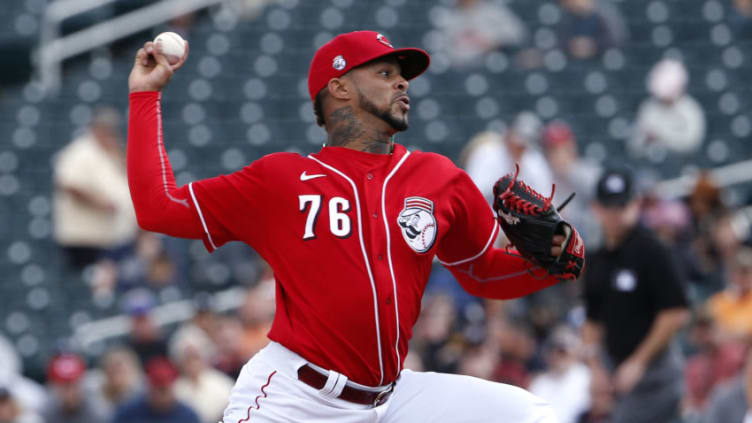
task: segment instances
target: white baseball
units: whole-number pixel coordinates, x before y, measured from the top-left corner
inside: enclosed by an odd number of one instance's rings
[[[174,32],[163,32],[154,39],[154,44],[160,44],[162,53],[167,59],[170,64],[175,64],[182,58],[185,53],[186,46],[186,42],[181,36]]]

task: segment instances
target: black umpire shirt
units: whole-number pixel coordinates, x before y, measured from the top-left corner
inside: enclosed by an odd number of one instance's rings
[[[640,226],[636,226],[616,249],[610,250],[603,247],[593,253],[587,260],[587,268],[585,276],[585,303],[588,320],[603,324],[606,350],[615,367],[628,358],[647,335],[658,313],[662,310],[687,306],[687,301],[679,273],[668,249],[650,232]]]

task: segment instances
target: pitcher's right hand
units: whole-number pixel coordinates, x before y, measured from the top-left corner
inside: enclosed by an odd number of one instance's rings
[[[157,45],[150,41],[145,43],[144,47],[138,50],[131,73],[128,81],[130,93],[145,91],[161,91],[168,83],[174,72],[182,66],[187,59],[189,52],[189,46],[187,42],[184,56],[176,64],[170,65],[166,57],[158,49]]]

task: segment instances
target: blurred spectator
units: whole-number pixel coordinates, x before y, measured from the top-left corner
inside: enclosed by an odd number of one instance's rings
[[[590,400],[590,406],[588,410],[581,414],[576,423],[610,423],[612,414],[615,404],[614,394],[612,384],[607,373],[599,371],[591,372],[589,388]]]
[[[190,404],[199,416],[202,422],[212,423],[221,420],[234,382],[229,377],[209,365],[216,351],[212,341],[198,326],[188,330],[179,338],[173,338],[170,343],[170,360],[178,366],[181,375],[176,382],[174,390],[177,398],[185,403]]]
[[[54,163],[54,234],[56,242],[61,245],[71,266],[79,269],[95,262],[105,253],[111,253],[130,244],[135,238],[137,227],[126,176],[125,157],[122,146],[120,115],[113,108],[101,107],[96,110],[87,131],[70,143],[59,152]]]
[[[696,418],[705,408],[710,395],[713,389],[720,384],[737,375],[742,370],[745,357],[745,347],[742,343],[722,340],[712,318],[703,313],[696,319],[691,328],[689,336],[692,344],[698,351],[690,357],[684,370],[686,389],[685,398],[683,402],[683,414],[689,418]]]
[[[462,316],[470,310],[483,310],[482,304],[483,300],[470,294],[465,291],[451,272],[445,267],[439,264],[435,264],[432,268],[428,283],[426,287],[426,295],[437,295],[444,294],[450,297],[458,314]]]
[[[131,318],[131,330],[128,345],[137,355],[142,366],[152,358],[167,355],[167,344],[160,330],[155,323],[151,315],[152,310],[156,305],[156,300],[151,292],[142,288],[138,288],[132,290],[125,294],[123,301],[125,311]]]
[[[722,196],[722,191],[708,171],[701,171],[689,196],[689,205],[695,225],[698,231],[702,231],[702,226],[713,226],[708,224],[712,217],[726,209]]]
[[[577,335],[570,327],[560,326],[554,330],[544,346],[545,356],[548,370],[534,378],[529,388],[530,392],[549,402],[552,406],[561,423],[576,423],[579,416],[589,408],[589,396],[590,376],[588,368],[579,361],[580,347],[580,341]]]
[[[121,406],[116,412],[113,423],[201,423],[200,419],[190,407],[177,399],[173,389],[178,373],[174,366],[164,357],[154,357],[145,366],[148,383],[147,393]]]
[[[588,269],[585,275],[585,302],[587,319],[583,333],[593,371],[602,371],[603,367],[597,347],[602,343],[605,347],[608,368],[613,368],[613,381],[615,390],[620,396],[613,417],[613,423],[669,422],[678,417],[679,403],[682,393],[682,362],[677,350],[671,345],[676,333],[684,324],[687,318],[687,301],[678,272],[668,250],[655,236],[639,224],[640,199],[635,193],[633,178],[629,171],[609,169],[598,181],[593,209],[603,228],[604,245],[588,258]]]
[[[744,372],[733,380],[715,390],[710,401],[707,411],[701,423],[747,423],[752,422],[752,348],[747,355],[746,363]]]
[[[752,0],[733,0],[733,9],[728,15],[729,23],[734,36],[738,40],[743,42],[752,39]]]
[[[656,235],[662,242],[668,246],[675,247],[684,240],[682,236],[687,234],[690,223],[690,213],[688,208],[682,203],[678,201],[656,199],[648,206],[643,208],[643,219],[645,226],[654,231]]]
[[[4,387],[11,391],[10,394],[15,400],[20,408],[38,414],[42,412],[46,406],[48,398],[44,389],[34,381],[23,376],[22,371],[23,371],[22,362],[14,346],[0,332],[0,387]]]
[[[609,47],[615,47],[624,43],[628,36],[626,26],[620,13],[610,2],[599,0],[561,0],[560,3],[564,12],[558,29],[560,42],[564,45],[571,56],[578,59],[589,59],[599,54]]]
[[[735,338],[742,339],[747,338],[752,339],[752,247],[741,247],[734,255],[731,261],[728,285],[724,290],[712,296],[707,303],[709,313],[716,322],[719,329],[723,334]]]
[[[270,329],[274,318],[275,308],[275,284],[271,270],[256,285],[248,290],[244,302],[239,311],[239,315],[243,328],[243,336],[241,342],[242,354],[249,358],[254,355],[270,342],[267,336]]]
[[[258,18],[268,4],[274,3],[274,0],[242,0],[238,2],[228,3],[221,3],[222,7],[228,8],[229,13],[238,14],[245,20],[252,21]]]
[[[456,9],[446,10],[437,16],[434,22],[441,35],[440,48],[432,53],[444,53],[453,65],[459,67],[464,67],[481,65],[486,54],[502,47],[516,47],[521,45],[527,36],[527,32],[524,24],[507,6],[502,3],[485,0],[456,0]]]
[[[111,301],[115,295],[115,291],[118,286],[119,273],[118,270],[118,265],[113,259],[99,259],[92,267],[91,276],[89,284],[93,298],[100,299],[106,301]]]
[[[540,120],[533,112],[522,112],[515,119],[511,127],[503,134],[492,132],[483,132],[477,135],[468,143],[463,154],[465,161],[464,165],[465,169],[488,201],[492,204],[493,192],[493,187],[497,180],[506,174],[515,172],[515,164],[519,164],[519,178],[525,181],[529,186],[546,196],[550,193],[552,185],[552,178],[551,171],[544,157],[539,150],[540,136],[542,124]]]
[[[404,363],[403,368],[418,372],[426,371],[419,354],[418,354],[411,348],[406,357]]]
[[[84,388],[87,395],[100,403],[102,408],[106,409],[111,416],[117,407],[133,398],[143,390],[142,370],[138,358],[133,351],[124,347],[116,347],[106,352],[101,358],[99,370],[89,372],[84,380]]]
[[[421,314],[414,331],[415,335],[416,351],[420,352],[422,363],[427,371],[451,373],[455,372],[462,350],[461,342],[457,338],[454,333],[456,318],[456,312],[452,298],[441,293],[424,297]]]
[[[195,23],[197,16],[196,12],[189,12],[171,19],[167,24],[167,27],[158,31],[162,32],[167,31],[176,33],[185,39],[190,39],[191,31]],[[173,6],[176,8],[180,8],[180,6]]]
[[[250,358],[243,353],[242,344],[243,333],[241,321],[235,316],[231,315],[223,315],[218,317],[217,322],[217,329],[213,338],[217,347],[215,367],[232,378],[236,380],[241,370]]]
[[[43,414],[46,422],[65,423],[102,423],[109,422],[110,416],[105,409],[101,407],[90,397],[85,394],[81,382],[86,370],[86,365],[81,357],[71,354],[63,354],[55,357],[50,361],[47,374],[50,396],[48,404]]]
[[[210,337],[215,332],[217,324],[217,314],[215,310],[214,299],[211,294],[204,292],[199,292],[193,297],[193,302],[195,313],[191,320],[190,324],[200,329]]]
[[[698,262],[695,252],[692,246],[692,237],[691,220],[689,208],[683,202],[674,200],[663,200],[646,196],[643,201],[642,220],[646,227],[654,232],[659,239],[668,247],[680,273],[681,278],[689,290],[688,292],[691,302],[695,304],[704,300],[703,294],[706,290],[706,277],[705,272]]]
[[[495,370],[498,366],[500,358],[496,347],[487,342],[478,342],[480,343],[469,342],[464,349],[458,364],[457,372],[460,374],[486,379],[492,379]]]
[[[0,423],[44,423],[40,416],[29,410],[25,410],[8,386],[0,386]]]
[[[217,316],[214,310],[213,297],[210,293],[201,292],[196,295],[193,300],[194,314],[190,320],[182,324],[179,329],[172,334],[170,341],[170,345],[181,345],[187,342],[196,334],[209,340],[209,344],[205,346],[213,364],[217,354],[217,348],[215,339],[218,327]]]
[[[696,258],[704,274],[705,282],[700,300],[704,300],[726,288],[730,279],[730,268],[736,259],[736,254],[742,244],[742,239],[746,234],[740,233],[741,229],[736,223],[735,214],[729,210],[723,210],[710,217],[705,223],[704,231],[697,236],[693,245]]]
[[[0,333],[0,363],[3,363],[0,367],[0,381],[4,381],[14,375],[20,374],[21,372],[22,362],[12,343]]]
[[[524,323],[506,318],[489,320],[489,331],[493,340],[498,346],[498,353],[500,357],[494,370],[491,379],[495,381],[517,386],[527,389],[531,379],[528,364],[533,358],[535,351],[535,341],[528,326]]]
[[[161,237],[157,234],[149,232],[140,232],[137,237],[133,253],[124,258],[121,263],[120,284],[122,290],[145,285],[152,289],[156,290],[178,283],[178,276],[176,267],[165,248]]]
[[[726,246],[722,253],[720,246],[715,244],[717,239],[723,241],[724,236],[717,237],[717,234],[728,234],[728,231],[723,230],[717,222],[730,213],[723,202],[721,190],[708,172],[701,172],[688,199],[691,213],[693,229],[692,250],[703,279],[703,285],[699,296],[703,300],[723,288],[725,277],[726,256],[736,248],[726,241]]]
[[[546,159],[551,169],[556,186],[554,202],[558,207],[572,192],[577,194],[561,213],[563,217],[573,224],[583,236],[586,243],[594,240],[598,231],[596,222],[590,217],[589,206],[600,170],[598,165],[579,156],[576,138],[569,125],[562,121],[554,121],[545,126],[543,133],[543,147]]]
[[[655,162],[662,162],[668,153],[687,154],[697,152],[705,136],[705,116],[702,108],[696,100],[685,92],[688,81],[688,72],[681,62],[671,59],[663,59],[654,66],[648,76],[647,87],[651,97],[643,101],[639,108],[635,125],[629,147],[634,157],[646,157]]]
[[[740,247],[744,239],[749,235],[745,232],[747,228],[740,227],[736,221],[736,215],[733,211],[729,210],[717,213],[712,221],[710,233],[712,247],[718,257],[722,261],[721,265],[727,265],[736,259],[736,253]]]

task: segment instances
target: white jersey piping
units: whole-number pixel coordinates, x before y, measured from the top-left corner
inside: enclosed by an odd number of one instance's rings
[[[388,224],[385,203],[385,195],[387,184],[391,178],[401,166],[409,155],[407,151],[397,164],[388,175],[385,179],[382,189],[381,202],[381,210],[386,233],[386,245],[389,268],[393,286],[396,323],[396,331],[395,352],[397,360],[397,371],[395,376],[398,376],[400,372],[401,362],[399,350],[399,336],[400,332],[399,319],[398,302],[396,286],[396,280],[392,261],[390,241],[390,229]]]
[[[204,218],[200,207],[198,203],[192,186],[192,181],[188,186],[190,194],[196,209],[202,225],[205,232],[210,245],[216,251],[217,247],[213,241]]]
[[[383,383],[384,374],[382,352],[381,347],[380,330],[378,305],[375,282],[370,266],[363,239],[363,235],[361,213],[358,190],[355,184],[346,174],[310,155],[308,157],[321,165],[343,177],[351,186],[353,190],[355,198],[358,227],[359,240],[365,264],[371,285],[373,295],[374,307],[374,312],[376,327],[380,375],[379,386]]]

